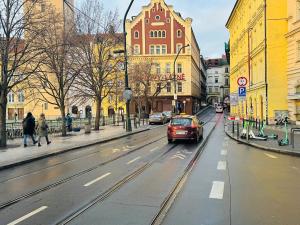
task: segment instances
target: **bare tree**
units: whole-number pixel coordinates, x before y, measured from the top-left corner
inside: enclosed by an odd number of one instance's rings
[[[41,0],[0,0],[0,46],[1,56],[0,66],[1,70],[0,79],[0,147],[3,147],[7,145],[6,131],[6,121],[7,99],[8,93],[14,91],[19,88],[23,88],[20,85],[33,74],[39,66],[40,62],[38,58],[40,54],[41,50],[40,46],[35,42],[36,38],[40,36],[43,30],[42,21],[42,15],[40,9]]]
[[[66,126],[65,122],[66,110],[69,98],[70,98],[69,93],[76,77],[80,72],[80,68],[76,65],[75,60],[76,57],[74,49],[74,28],[71,28],[72,24],[68,24],[68,30],[66,30],[66,26],[64,16],[60,13],[50,4],[46,5],[48,13],[45,17],[47,20],[43,35],[37,40],[43,49],[42,55],[40,56],[41,62],[34,78],[29,80],[29,86],[32,91],[32,96],[36,99],[53,105],[58,107],[60,111],[62,122],[62,135],[66,136]]]
[[[138,104],[139,114],[141,113],[142,102],[145,104],[145,111],[148,115],[150,112],[150,104],[152,109],[154,108],[153,105],[155,97],[157,97],[166,86],[169,81],[165,76],[161,76],[161,74],[157,74],[153,67],[157,65],[152,60],[136,63],[132,63],[129,69],[131,74],[130,79],[130,84],[133,91],[133,97],[134,101]]]
[[[95,130],[99,130],[102,101],[109,95],[117,84],[119,79],[116,79],[116,74],[120,75],[122,59],[120,56],[116,56],[113,52],[122,42],[122,36],[116,32],[120,24],[117,12],[109,12],[105,13],[100,0],[87,0],[82,3],[80,12],[76,17],[77,29],[81,35],[79,36],[76,44],[78,52],[77,63],[82,69],[80,76],[78,76],[75,82],[75,97],[83,99],[92,99],[96,102],[96,107]]]

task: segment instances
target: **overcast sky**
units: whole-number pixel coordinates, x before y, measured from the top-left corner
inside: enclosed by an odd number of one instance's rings
[[[193,28],[198,42],[201,49],[201,54],[205,57],[218,57],[224,54],[224,42],[228,41],[229,35],[226,28],[225,29],[225,24],[228,18],[236,0],[165,0],[168,5],[173,5],[175,10],[181,13],[184,18],[189,17],[193,18]],[[102,0],[106,10],[114,10],[117,8],[121,17],[124,15],[130,0]],[[141,7],[148,4],[151,0],[135,0],[129,16],[137,15],[141,11]]]

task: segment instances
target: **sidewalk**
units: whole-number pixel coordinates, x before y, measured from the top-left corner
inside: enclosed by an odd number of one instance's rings
[[[268,151],[271,151],[286,154],[292,155],[300,157],[300,134],[296,134],[295,137],[295,147],[294,149],[291,145],[291,137],[289,132],[289,137],[290,145],[286,146],[280,146],[278,145],[278,141],[279,140],[284,139],[283,138],[285,134],[284,129],[279,127],[271,126],[265,128],[265,134],[267,135],[274,134],[272,133],[278,134],[278,140],[274,140],[272,140],[268,139],[267,141],[253,140],[249,140],[249,141],[242,139],[239,137],[237,137],[237,129],[235,126],[235,131],[233,134],[232,123],[227,121],[225,128],[225,131],[228,136],[237,141],[240,143],[244,144],[261,149]],[[253,129],[254,133],[257,134],[259,130]],[[239,131],[240,135],[242,131],[242,127],[240,127],[240,133]]]
[[[94,131],[90,134],[84,134],[84,131],[79,132],[77,133],[73,132],[69,135],[65,137],[58,136],[54,136],[50,137],[52,143],[47,146],[43,137],[42,141],[42,147],[32,145],[32,141],[28,139],[29,146],[26,148],[23,147],[23,139],[17,139],[8,141],[8,147],[4,149],[0,149],[0,170],[22,164],[30,162],[36,160],[60,154],[69,151],[89,146],[106,142],[149,130],[150,129],[148,125],[146,125],[133,130],[133,132],[127,133],[123,128],[123,126],[107,126],[103,128],[99,131]]]

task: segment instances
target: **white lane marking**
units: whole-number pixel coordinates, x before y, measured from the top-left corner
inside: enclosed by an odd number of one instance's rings
[[[138,156],[140,157],[137,157],[134,159],[126,163],[127,165],[131,164],[136,161],[140,159],[142,157]]]
[[[15,225],[27,219],[40,212],[48,208],[48,206],[43,206],[31,212],[16,220],[6,225]]]
[[[217,170],[226,170],[227,165],[226,161],[219,161],[218,163]]]
[[[270,158],[275,159],[279,158],[275,156],[267,153],[263,153]]]
[[[153,152],[159,149],[160,148],[156,147],[152,149],[151,148],[150,152]]]
[[[226,156],[227,154],[227,150],[221,150],[221,155]]]
[[[125,147],[130,149],[131,148],[135,148],[137,146],[130,146],[128,145]]]
[[[116,153],[120,151],[120,149],[113,149],[113,153]]]
[[[84,186],[87,187],[101,180],[110,175],[111,175],[111,173],[107,173],[103,175],[85,184]]]
[[[173,155],[175,156],[171,157],[171,159],[174,159],[178,158],[183,160],[184,159],[186,158],[178,155]]]
[[[212,187],[209,197],[209,198],[214,199],[223,199],[224,187],[224,182],[218,181],[214,181]]]
[[[123,152],[129,151],[130,149],[125,147],[124,145],[123,150]]]

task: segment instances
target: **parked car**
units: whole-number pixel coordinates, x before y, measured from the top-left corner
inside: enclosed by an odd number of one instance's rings
[[[172,111],[164,111],[163,113],[167,118],[167,122],[171,122],[170,121],[172,117]]]
[[[220,104],[218,104],[215,109],[216,113],[223,113],[223,106]]]
[[[149,123],[150,125],[155,124],[165,124],[167,122],[167,118],[165,114],[163,113],[153,113],[155,114],[151,114],[149,118]]]
[[[172,118],[168,127],[167,135],[168,139],[169,144],[170,143],[177,140],[188,140],[196,142],[199,142],[203,137],[203,122],[199,121],[196,116],[183,115],[179,115]]]

